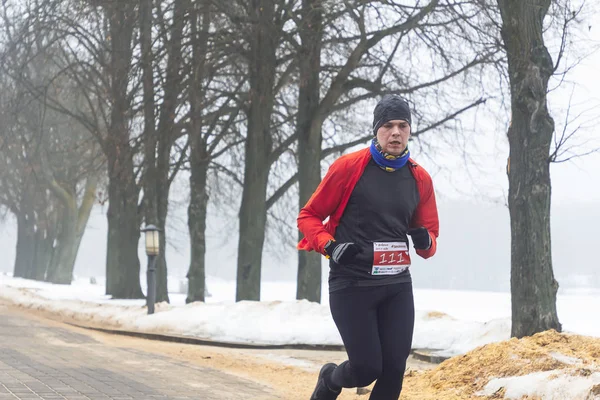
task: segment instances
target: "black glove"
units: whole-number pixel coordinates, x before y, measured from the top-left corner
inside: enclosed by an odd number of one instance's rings
[[[427,229],[423,227],[418,228],[409,229],[406,234],[411,235],[413,243],[415,249],[419,249],[426,250],[430,248],[432,243],[431,238]]]
[[[361,249],[354,243],[350,242],[346,242],[338,243],[334,241],[330,241],[325,247],[325,251],[335,263],[340,264],[347,264],[354,260],[356,255],[361,253]]]

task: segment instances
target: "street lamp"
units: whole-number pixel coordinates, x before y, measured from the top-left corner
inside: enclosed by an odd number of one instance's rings
[[[141,231],[145,232],[146,252],[148,256],[155,256],[159,255],[160,251],[160,239],[159,230],[156,226],[152,225],[148,225]]]
[[[147,284],[148,288],[147,292],[147,300],[148,314],[153,314],[154,310],[156,295],[156,263],[157,257],[160,253],[160,229],[154,225],[150,224],[141,231],[145,233],[145,241],[146,253],[148,257],[147,280]]]

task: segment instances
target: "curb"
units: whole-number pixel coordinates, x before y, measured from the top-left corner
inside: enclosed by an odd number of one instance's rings
[[[433,354],[431,353],[439,351],[438,349],[413,349],[411,353],[415,359],[423,361],[434,364],[439,364],[446,360],[451,357],[446,356],[442,356]]]
[[[202,339],[194,337],[169,334],[162,334],[114,329],[101,328],[77,324],[70,322],[64,322],[67,324],[79,328],[91,330],[111,334],[127,336],[159,341],[196,345],[236,349],[278,350],[285,349],[323,351],[345,351],[344,345],[320,345],[298,344],[287,344],[279,345],[257,344],[216,341],[208,339]],[[439,364],[451,357],[435,355],[431,353],[439,350],[437,349],[412,349],[411,353],[415,359],[434,364]]]
[[[199,345],[237,349],[255,349],[262,350],[285,349],[308,350],[335,351],[342,351],[346,348],[340,345],[322,345],[294,344],[274,345],[230,342],[216,341],[208,339],[202,339],[188,336],[160,334],[136,331],[130,331],[114,329],[100,328],[77,324],[70,322],[64,322],[67,324],[79,328],[92,330],[110,334],[114,334],[160,341],[179,343],[186,344]]]
[[[131,331],[116,329],[102,328],[70,322],[62,320],[61,323],[82,329],[91,330],[110,334],[141,338],[150,340],[215,347],[238,349],[272,350],[285,349],[319,351],[345,351],[344,345],[300,344],[292,344],[274,345],[253,343],[242,343],[218,341],[188,336],[169,334],[163,334],[135,331]],[[412,349],[410,353],[415,359],[434,364],[438,364],[450,358],[449,357],[432,354],[440,349]],[[14,306],[24,310],[28,310],[17,304],[12,303],[8,306]],[[54,319],[53,318],[46,316],[50,319]],[[2,299],[0,297],[0,304]]]

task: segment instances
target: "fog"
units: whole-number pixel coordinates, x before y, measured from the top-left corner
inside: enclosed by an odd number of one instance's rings
[[[508,209],[503,206],[463,200],[440,200],[439,209],[441,227],[437,254],[429,260],[423,260],[413,253],[412,272],[415,287],[496,291],[507,291],[510,286],[510,223]],[[575,287],[600,287],[600,263],[594,250],[598,242],[596,231],[600,223],[600,210],[597,202],[580,202],[571,204],[555,204],[552,209],[553,261],[555,274],[562,288]],[[106,251],[106,208],[97,207],[94,211],[85,234],[76,264],[75,275],[80,277],[104,276]],[[237,242],[237,231],[219,231],[216,227],[223,226],[225,222],[212,215],[210,222],[207,256],[207,274],[228,279],[235,279]],[[169,275],[184,280],[189,262],[189,242],[185,229],[185,209],[172,213],[177,222],[171,222],[170,243],[167,249]],[[266,243],[263,267],[263,280],[295,280],[297,254],[291,246],[283,247],[280,242],[275,243],[271,240]],[[4,262],[0,264],[0,271],[12,271],[15,253],[16,225],[11,218],[2,223],[0,238]],[[143,274],[146,267],[143,244],[140,239],[139,251]],[[327,263],[323,260],[323,279],[327,276]],[[286,252],[277,256],[273,251],[274,247]]]

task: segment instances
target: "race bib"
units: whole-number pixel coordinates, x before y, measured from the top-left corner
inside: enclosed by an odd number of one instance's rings
[[[410,266],[411,262],[407,243],[403,242],[374,242],[374,255],[372,271],[372,275],[394,275],[399,274],[407,270]]]

